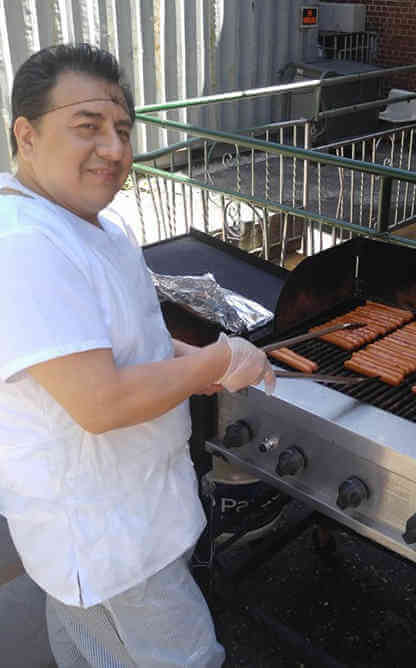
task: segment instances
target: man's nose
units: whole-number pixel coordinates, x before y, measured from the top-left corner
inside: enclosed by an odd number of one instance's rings
[[[114,127],[101,134],[97,140],[96,151],[99,156],[108,160],[115,161],[121,160],[124,150],[124,144],[119,135],[118,131]]]

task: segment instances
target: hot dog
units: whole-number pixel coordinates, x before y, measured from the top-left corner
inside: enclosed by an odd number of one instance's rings
[[[366,332],[373,333],[377,335],[385,333],[385,329],[383,325],[378,324],[373,321],[366,321],[364,326],[357,331],[361,332]],[[345,318],[344,322],[363,322],[363,317],[357,314],[351,313],[349,318]]]
[[[410,311],[406,309],[402,309],[398,307],[387,306],[387,305],[369,300],[366,300],[366,304],[390,312],[396,313],[404,317],[406,321],[410,321],[414,318],[414,314]]]
[[[400,334],[395,332],[383,338],[376,342],[379,345],[387,343],[388,344],[392,344],[404,350],[408,349],[410,351],[416,352],[416,341],[414,344],[411,339],[404,334]]]
[[[414,347],[413,349],[401,340],[399,339],[391,339],[387,338],[377,342],[377,346],[382,349],[391,350],[402,356],[402,355],[411,358],[416,359],[416,350]]]
[[[382,351],[360,351],[355,358],[356,360],[363,359],[372,360],[377,366],[392,370],[399,370],[405,375],[410,373],[413,371],[414,367],[412,363],[405,359],[399,359],[388,354],[388,352]]]
[[[349,341],[344,337],[338,333],[333,333],[318,337],[322,340],[326,341],[335,345],[345,350],[349,351],[353,350],[359,346],[355,342]]]
[[[380,342],[380,345],[378,345],[373,349],[377,352],[383,353],[387,355],[391,355],[393,357],[407,360],[411,363],[416,364],[416,355],[407,352],[403,350],[393,342]]]
[[[412,370],[407,371],[408,365],[406,362],[389,359],[380,355],[366,351],[361,351],[352,357],[355,361],[366,361],[372,363],[380,370],[387,370],[393,372],[399,372],[403,377]]]
[[[350,322],[365,322],[364,326],[358,330],[354,331],[341,331],[322,336],[321,339],[347,351],[351,351],[356,350],[362,346],[396,331],[406,322],[408,323],[414,316],[412,312],[367,300],[365,304],[357,307],[344,315],[334,318],[326,323],[328,326]],[[411,323],[414,327],[414,332],[406,332],[403,336],[410,342],[410,337],[413,333],[416,337],[416,323]],[[322,328],[322,325],[313,328],[309,331],[317,331]],[[402,327],[401,332],[407,327]]]
[[[346,368],[361,374],[366,375],[370,377],[378,377],[384,382],[390,385],[395,386],[399,385],[402,382],[403,378],[401,374],[392,373],[383,370],[381,373],[374,365],[370,362],[365,361],[357,362],[351,359],[343,363]]]
[[[378,323],[383,326],[390,330],[398,327],[404,323],[403,319],[395,317],[386,316],[380,312],[380,314],[374,312],[370,310],[366,307],[360,307],[357,310],[363,319],[374,322]]]
[[[408,329],[405,327],[400,329],[399,329],[395,332],[392,334],[397,334],[397,336],[404,338],[412,342],[416,342],[416,330],[413,331]]]
[[[284,347],[267,353],[274,358],[280,361],[285,363],[293,368],[306,373],[312,373],[318,370],[318,365],[314,362],[305,357],[298,354],[288,348]]]
[[[396,342],[388,341],[388,336],[387,338],[372,344],[363,349],[366,352],[373,354],[377,354],[392,360],[400,362],[402,360],[409,364],[416,363],[416,357],[410,353],[408,355]]]

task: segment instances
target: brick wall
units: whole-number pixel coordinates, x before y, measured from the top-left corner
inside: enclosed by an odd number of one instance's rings
[[[387,67],[416,64],[416,0],[334,0],[340,3],[347,2],[367,5],[367,29],[377,31],[379,38],[377,64]],[[386,83],[389,89],[392,86],[416,91],[416,73],[396,76]]]

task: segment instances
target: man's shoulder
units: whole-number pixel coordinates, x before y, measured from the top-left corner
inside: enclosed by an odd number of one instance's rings
[[[0,245],[6,242],[8,252],[13,254],[17,259],[23,253],[43,256],[45,252],[52,252],[57,257],[65,258],[76,264],[80,269],[88,265],[87,248],[80,241],[73,226],[53,206],[49,206],[40,198],[32,198],[20,196],[0,196]]]
[[[31,234],[37,235],[50,226],[54,224],[56,216],[45,208],[39,200],[22,194],[4,193],[0,192],[0,237],[12,235]]]
[[[26,222],[29,223],[32,218],[37,219],[39,206],[37,200],[24,186],[22,186],[12,174],[3,171],[0,175],[0,213],[1,217],[0,232],[11,231],[17,231],[19,222],[22,224]]]

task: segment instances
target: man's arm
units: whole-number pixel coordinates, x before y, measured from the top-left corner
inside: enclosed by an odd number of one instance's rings
[[[199,351],[200,347],[186,343],[178,339],[173,339],[174,350],[175,352],[175,357],[179,357],[187,355],[192,354]]]
[[[181,357],[181,356],[194,354],[200,350],[200,347],[186,343],[177,339],[173,339],[174,348],[175,352],[175,357]],[[224,389],[222,385],[217,383],[213,383],[202,389],[198,393],[210,396],[214,394],[219,392]]]
[[[195,348],[193,354],[184,354],[173,359],[121,368],[117,368],[110,349],[95,349],[49,360],[33,366],[28,370],[32,377],[46,389],[85,430],[94,433],[101,433],[117,428],[131,426],[157,417],[173,408],[193,394],[202,393],[224,375],[231,358],[231,351],[225,342],[217,342],[199,349]],[[186,349],[179,345],[182,352]]]

